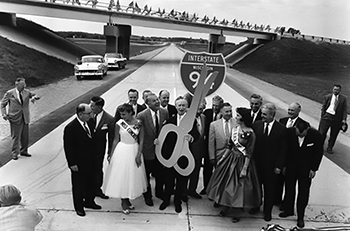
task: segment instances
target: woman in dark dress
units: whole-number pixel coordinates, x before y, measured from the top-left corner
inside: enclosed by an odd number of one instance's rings
[[[250,110],[246,108],[236,108],[236,120],[237,126],[232,129],[231,146],[217,163],[217,166],[209,182],[207,191],[209,199],[220,205],[225,206],[223,211],[220,212],[220,215],[225,216],[228,212],[230,208],[250,208],[259,207],[262,202],[261,188],[259,183],[255,164],[253,159],[251,159],[255,143],[255,135],[251,127],[252,123],[252,119],[250,115]],[[237,222],[240,220],[236,217],[232,217],[232,222]]]

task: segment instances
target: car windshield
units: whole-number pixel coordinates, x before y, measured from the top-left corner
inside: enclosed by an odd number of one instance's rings
[[[95,62],[99,63],[103,63],[103,58],[101,57],[83,57],[82,60],[83,63],[89,63],[93,62],[91,63]]]
[[[105,57],[110,58],[122,58],[122,55],[118,53],[110,53],[105,55],[107,56]]]

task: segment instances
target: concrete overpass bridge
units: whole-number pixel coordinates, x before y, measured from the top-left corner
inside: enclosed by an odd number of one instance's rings
[[[34,0],[0,0],[0,12],[2,12],[0,20],[8,20],[15,24],[16,14],[32,15],[46,17],[106,23],[104,27],[104,33],[106,37],[106,52],[120,52],[129,58],[130,39],[132,26],[182,31],[209,34],[209,43],[208,52],[214,53],[225,44],[225,36],[232,36],[253,38],[254,45],[263,43],[268,41],[275,40],[278,36],[277,32],[272,32],[270,27],[265,28],[248,25],[232,21],[231,23],[224,19],[220,22],[215,17],[211,20],[206,16],[200,18],[195,14],[181,13],[172,11],[168,13],[163,10],[154,11],[146,5],[143,10],[133,3],[128,6],[121,6],[118,0],[114,5],[103,2],[99,3],[95,0],[84,0],[80,2],[77,0],[49,0],[51,2]]]

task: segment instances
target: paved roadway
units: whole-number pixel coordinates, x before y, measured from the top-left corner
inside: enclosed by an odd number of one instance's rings
[[[78,231],[142,230],[259,230],[268,224],[262,219],[262,214],[251,216],[246,211],[234,210],[230,215],[236,214],[241,217],[241,221],[236,224],[231,223],[230,218],[224,218],[217,216],[220,210],[213,207],[211,202],[205,198],[201,200],[190,199],[187,205],[183,203],[183,210],[181,214],[176,214],[172,205],[163,211],[158,210],[161,201],[155,198],[155,207],[149,207],[145,205],[142,198],[137,199],[133,202],[136,208],[130,215],[121,214],[120,203],[118,199],[104,200],[97,198],[96,202],[104,208],[100,211],[87,210],[87,216],[83,218],[76,216],[72,205],[70,175],[64,156],[62,140],[63,127],[75,116],[72,116],[40,139],[29,148],[30,153],[35,154],[31,158],[12,161],[0,168],[0,185],[11,183],[19,187],[22,191],[24,203],[32,205],[37,208],[43,213],[44,217],[37,230],[68,231]],[[342,226],[350,223],[350,178],[348,173],[327,158],[323,158],[320,169],[313,183],[310,202],[306,212],[306,227],[319,227]],[[161,89],[168,89],[171,93],[171,102],[177,95],[181,95],[186,92],[180,79],[178,63],[182,57],[182,53],[172,45],[102,95],[106,102],[105,108],[109,113],[114,113],[116,106],[127,101],[127,90],[132,87],[141,91],[147,88],[157,93]],[[267,100],[275,103],[284,110],[287,106],[286,102],[277,96],[277,92],[259,92],[268,88],[262,84],[257,88],[253,88],[249,83],[250,79],[230,69],[227,83],[240,91],[241,95],[224,83],[217,92],[234,106],[248,106],[248,101],[242,95],[247,96],[253,91],[263,94]],[[274,207],[273,220],[269,223],[276,223],[287,228],[296,226],[295,216],[288,219],[280,219],[278,215],[279,211]],[[348,137],[342,135],[342,154],[349,154]],[[308,115],[304,113],[303,117],[308,119],[314,127],[317,121],[312,114]],[[198,189],[202,189],[202,178]],[[242,86],[242,79],[248,83]],[[209,107],[211,99],[207,99]],[[279,115],[284,112],[280,108]],[[282,96],[289,97],[287,93]]]

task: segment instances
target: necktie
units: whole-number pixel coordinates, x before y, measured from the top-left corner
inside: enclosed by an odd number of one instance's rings
[[[214,113],[213,121],[216,121],[217,119],[217,115],[218,114]]]
[[[293,120],[291,119],[289,119],[287,126],[287,128],[289,128],[293,126]]]
[[[85,121],[83,125],[84,125],[84,128],[89,138],[91,138],[91,134],[90,131],[86,125]]]
[[[267,136],[268,136],[268,129],[269,123],[267,123],[265,124],[264,135]]]
[[[23,101],[22,92],[19,92],[19,97],[22,105],[23,105]]]
[[[228,121],[225,121],[225,134],[227,139],[231,138],[230,137],[230,133],[229,128]]]
[[[335,112],[338,105],[338,96],[335,96],[334,105],[334,110]]]
[[[97,115],[96,113],[93,117],[93,120],[94,128],[98,127],[97,126]]]
[[[155,113],[155,123],[156,133],[158,136],[159,132],[159,123],[157,113]]]

